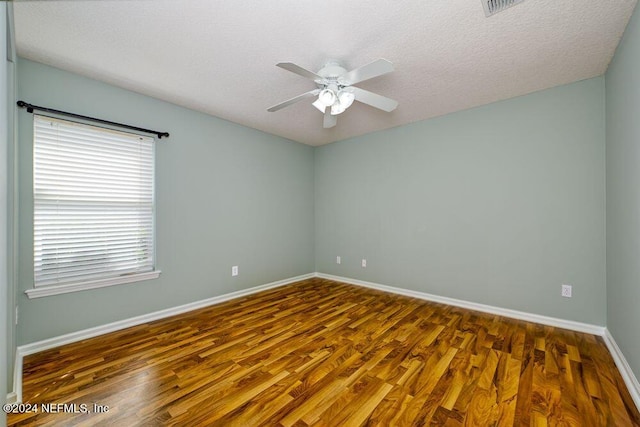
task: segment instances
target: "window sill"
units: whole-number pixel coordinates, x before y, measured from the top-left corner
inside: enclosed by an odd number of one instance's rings
[[[124,284],[140,281],[158,278],[161,272],[160,270],[155,270],[150,272],[140,273],[111,278],[88,281],[70,284],[46,286],[26,290],[25,293],[29,299],[37,298],[87,290]]]

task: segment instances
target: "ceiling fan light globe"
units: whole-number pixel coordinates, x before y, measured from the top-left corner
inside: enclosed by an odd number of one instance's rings
[[[328,89],[323,89],[320,93],[318,99],[321,103],[325,105],[325,107],[329,107],[335,103],[337,98],[336,94],[332,90]]]
[[[342,113],[346,110],[346,107],[339,102],[336,102],[335,104],[331,106],[331,115],[338,115]]]
[[[318,99],[311,104],[318,109],[318,110],[324,114],[327,106],[319,99]]]
[[[353,103],[355,99],[355,97],[354,93],[348,90],[343,89],[339,91],[337,96],[339,101],[340,105],[345,109],[349,108]]]

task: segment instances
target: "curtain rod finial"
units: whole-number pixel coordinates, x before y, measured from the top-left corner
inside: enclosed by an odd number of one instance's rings
[[[17,102],[17,106],[21,108],[26,108],[28,113],[33,113],[34,109],[32,105],[25,102],[21,100],[20,100],[18,101]]]

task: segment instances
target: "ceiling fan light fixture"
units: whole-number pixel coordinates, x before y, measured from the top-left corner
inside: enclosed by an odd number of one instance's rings
[[[331,115],[338,115],[342,113],[346,110],[346,106],[345,108],[339,101],[337,102],[331,106]]]
[[[334,91],[330,89],[329,89],[324,88],[320,93],[318,97],[318,101],[322,103],[325,107],[328,107],[332,105],[336,102],[337,98],[337,97]]]
[[[318,110],[324,114],[327,107],[321,100],[319,97],[317,100],[312,103],[312,105],[318,109]]]
[[[353,91],[347,88],[343,88],[337,93],[338,100],[341,106],[345,109],[349,108],[353,103],[355,99],[355,95],[354,95]]]

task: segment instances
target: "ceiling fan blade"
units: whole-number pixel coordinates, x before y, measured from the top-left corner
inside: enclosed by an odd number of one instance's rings
[[[331,109],[327,108],[325,113],[324,115],[323,126],[325,129],[334,127],[337,123],[337,116],[331,114]]]
[[[295,64],[288,62],[283,62],[275,65],[284,69],[304,77],[308,78],[312,80],[318,80],[318,79],[322,80],[322,77]]]
[[[266,110],[270,112],[274,112],[293,104],[305,99],[317,96],[320,92],[319,88],[314,90],[310,91],[295,97],[273,106]]]
[[[339,78],[339,82],[348,85],[352,85],[390,72],[394,70],[393,64],[389,61],[384,59],[379,59],[368,64],[348,72]]]
[[[394,100],[371,92],[355,87],[351,87],[355,96],[355,100],[369,105],[382,110],[388,112],[395,110],[398,105],[398,102]]]

